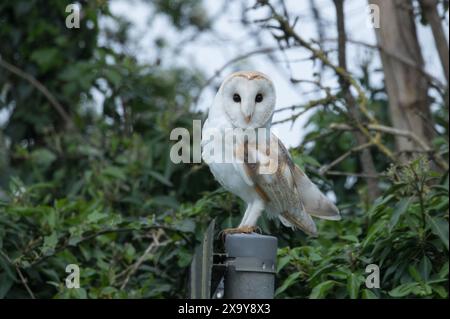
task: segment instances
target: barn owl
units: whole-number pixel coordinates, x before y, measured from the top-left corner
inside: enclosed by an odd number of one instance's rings
[[[255,230],[258,219],[265,210],[269,218],[279,218],[282,224],[288,227],[301,229],[309,235],[317,236],[317,229],[311,216],[332,220],[340,220],[339,210],[310,180],[300,168],[295,165],[284,145],[270,130],[275,104],[275,90],[272,81],[265,75],[259,72],[241,71],[232,74],[225,78],[217,93],[202,130],[202,158],[206,162],[217,181],[227,190],[233,193],[246,202],[247,206],[240,225],[236,228],[225,230],[225,233],[250,233]],[[233,138],[226,140],[229,132],[233,134]],[[270,145],[265,148],[257,148],[261,144]],[[231,156],[222,155],[231,149]],[[257,130],[257,134],[248,134]]]

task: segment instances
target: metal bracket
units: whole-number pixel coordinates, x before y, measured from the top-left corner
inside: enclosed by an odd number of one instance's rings
[[[201,299],[220,298],[224,296],[228,298],[242,298],[271,299],[274,295],[275,266],[277,247],[277,241],[275,237],[256,234],[233,234],[226,237],[225,245],[226,253],[213,253],[214,232],[215,222],[214,219],[210,224],[200,245],[196,248],[190,270],[189,298]]]
[[[231,266],[234,267],[235,271],[240,272],[246,272],[244,271],[252,272],[275,273],[275,265],[274,260],[262,260],[258,258],[254,257],[236,257],[234,258],[229,258],[227,261],[227,266]]]

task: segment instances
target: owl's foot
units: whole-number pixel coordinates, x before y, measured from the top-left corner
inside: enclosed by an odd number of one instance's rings
[[[228,228],[221,231],[219,235],[222,239],[223,240],[225,239],[226,235],[233,234],[249,234],[255,232],[261,233],[261,231],[259,227],[255,226],[241,226],[243,227],[233,228]]]

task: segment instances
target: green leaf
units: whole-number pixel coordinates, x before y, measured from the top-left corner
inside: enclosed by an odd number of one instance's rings
[[[161,293],[170,291],[172,288],[172,286],[168,284],[161,284],[151,290],[149,293],[148,297],[150,298],[158,296],[161,296]]]
[[[291,274],[290,274],[279,288],[277,288],[275,292],[275,296],[277,296],[279,295],[295,283],[296,283],[300,275],[300,272],[295,272]]]
[[[327,264],[324,266],[319,268],[312,273],[312,275],[310,275],[309,280],[312,284],[316,279],[317,277],[327,270],[334,269],[335,267],[335,265],[330,263],[331,264]],[[342,278],[345,278],[347,275],[348,274],[343,274]],[[328,272],[328,275],[333,276],[333,273]],[[339,276],[334,276],[336,277],[340,276],[338,275]]]
[[[432,289],[430,285],[421,283],[423,284],[421,284],[413,290],[413,294],[420,296],[427,296],[432,294]]]
[[[359,242],[358,238],[354,235],[342,235],[344,236],[340,236],[340,238],[351,242],[357,243]]]
[[[80,299],[87,299],[87,293],[85,289],[80,287],[80,288],[75,289],[71,289],[71,292],[73,292],[75,298]]]
[[[104,174],[110,177],[115,178],[122,181],[127,179],[126,175],[122,169],[116,166],[109,166],[105,168],[104,168],[102,172]]]
[[[111,296],[118,292],[117,288],[109,286],[102,288],[101,293],[102,296]]]
[[[371,207],[367,213],[367,215],[371,215],[377,211],[381,208],[382,208],[388,203],[396,197],[390,193],[389,195],[382,197],[377,198],[374,203]]]
[[[410,295],[415,289],[419,287],[420,289],[420,284],[415,282],[413,283],[408,283],[400,285],[390,291],[389,290],[389,295],[396,298],[403,297]]]
[[[447,289],[442,286],[438,285],[433,285],[432,288],[432,290],[438,294],[441,298],[446,298],[448,297],[448,293]]]
[[[177,255],[178,259],[177,261],[177,265],[182,268],[184,268],[188,266],[191,262],[193,257],[191,253],[184,249],[180,249]]]
[[[432,265],[431,262],[427,256],[423,256],[423,257],[419,265],[420,273],[422,278],[426,281],[428,281],[429,280],[432,269]]]
[[[109,82],[113,84],[114,87],[119,87],[120,83],[121,85],[122,79],[121,74],[115,70],[110,68],[105,68],[103,71],[105,76]]]
[[[443,279],[448,277],[449,271],[449,262],[447,261],[442,267],[439,272],[438,274],[438,278]]]
[[[45,148],[41,148],[34,150],[31,154],[31,159],[37,166],[41,166],[45,168],[46,168],[52,164],[56,159],[56,155],[49,150]]]
[[[95,210],[87,216],[87,222],[90,223],[95,223],[108,217],[108,214],[99,212],[98,210]]]
[[[379,299],[379,297],[369,289],[363,289],[362,294],[361,294],[363,299]]]
[[[51,235],[47,236],[44,237],[44,242],[42,247],[41,250],[43,254],[48,256],[53,254],[56,246],[58,242],[58,238],[56,232],[53,232]]]
[[[3,273],[1,274],[0,275],[0,299],[6,298],[5,297],[13,285],[14,281],[7,273]]]
[[[16,275],[15,271],[13,271],[12,267],[6,259],[0,253],[0,269],[4,271],[4,274],[8,276],[11,280],[15,281],[16,279]],[[1,280],[0,282],[1,284]]]
[[[129,263],[131,263],[135,257],[136,253],[136,251],[134,247],[131,243],[127,243],[125,248],[124,255],[124,259]]]
[[[149,171],[148,173],[154,178],[163,184],[170,187],[173,187],[173,183],[172,185],[171,181],[166,178],[161,174],[155,171]]]
[[[408,268],[408,271],[412,278],[418,282],[423,282],[423,279],[416,267],[412,265],[411,264]]]
[[[347,278],[347,290],[351,299],[355,299],[358,298],[361,281],[358,275],[357,275],[353,273]]]
[[[426,216],[429,223],[431,229],[433,233],[439,237],[444,244],[447,250],[449,249],[449,224],[445,219],[438,217],[432,217],[427,214]]]
[[[329,290],[333,288],[336,282],[331,280],[327,280],[329,281],[325,281],[314,287],[309,297],[311,299],[320,299],[326,297],[327,294]]]
[[[308,164],[312,166],[319,167],[321,166],[319,162],[314,158],[310,156],[302,154],[301,159],[304,162],[302,163]]]
[[[390,231],[395,227],[398,222],[400,218],[408,209],[411,203],[412,199],[412,197],[408,197],[410,198],[404,198],[399,201],[395,207],[394,211],[391,218],[389,225],[389,229]]]
[[[375,239],[379,232],[386,228],[386,221],[384,220],[379,220],[369,228],[367,237],[366,238],[362,244],[363,247],[365,247],[369,245]]]
[[[100,157],[102,154],[102,152],[96,148],[89,145],[87,145],[81,144],[83,145],[78,145],[77,150],[81,155],[84,155],[94,157]]]
[[[186,217],[186,219],[179,221],[177,221],[176,226],[175,224],[176,229],[184,232],[194,232],[195,230],[196,225],[194,221],[191,219],[187,219]]]
[[[79,225],[78,227],[70,227],[69,231],[70,235],[68,245],[72,246],[76,246],[82,239],[83,230],[82,229]]]
[[[280,258],[279,259],[277,263],[277,273],[279,273],[291,260],[292,259],[290,255],[286,255]]]
[[[172,207],[170,208],[178,209],[180,204],[173,196],[166,196],[163,195],[159,196],[154,196],[151,200],[151,202],[159,206],[163,206]]]
[[[58,56],[59,52],[57,48],[46,48],[42,49],[40,49],[33,51],[31,55],[30,59],[35,62],[41,67],[44,72],[48,70],[55,62],[60,60]]]

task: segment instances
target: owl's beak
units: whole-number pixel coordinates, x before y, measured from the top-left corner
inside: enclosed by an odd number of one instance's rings
[[[242,108],[242,112],[244,116],[244,121],[248,124],[251,120],[253,114],[253,110],[252,110],[251,106],[243,106]]]

